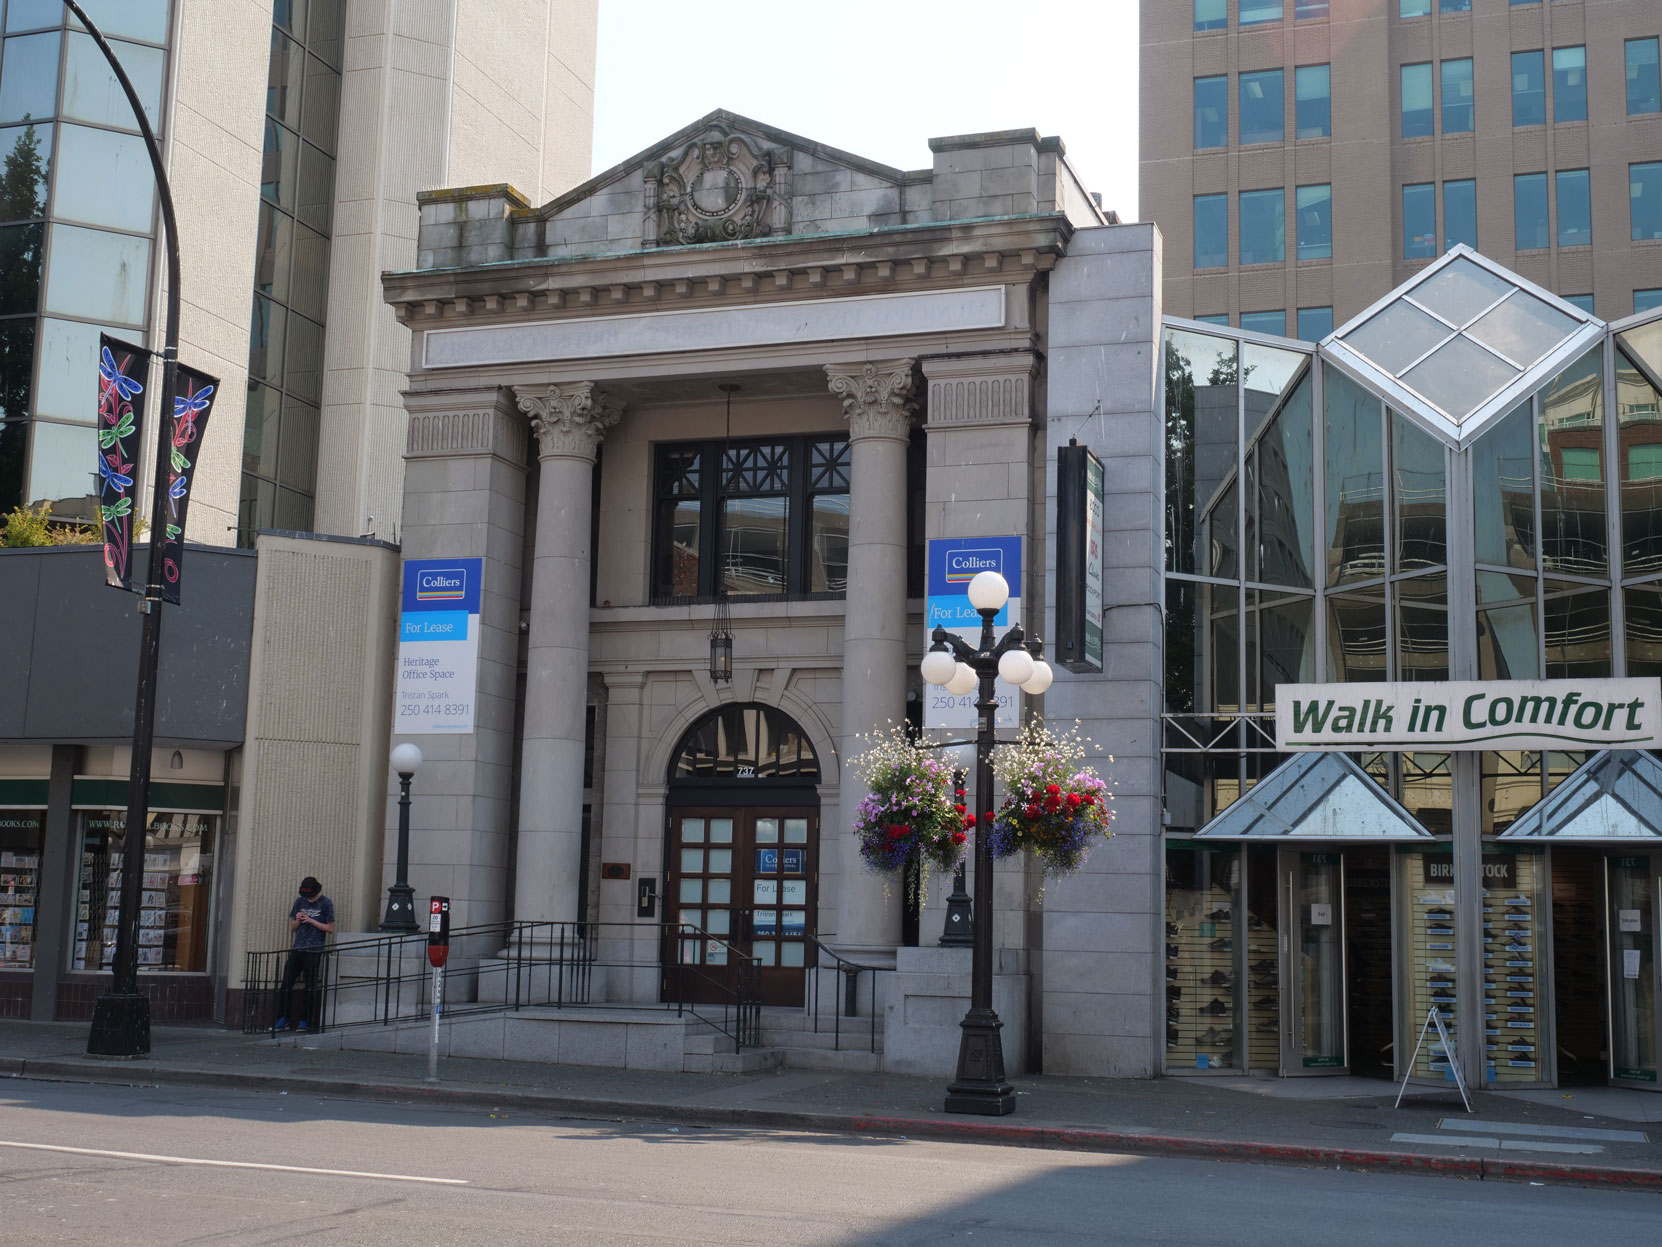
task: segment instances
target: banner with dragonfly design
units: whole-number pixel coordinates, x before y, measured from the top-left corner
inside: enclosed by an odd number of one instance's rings
[[[98,440],[99,504],[107,585],[132,590],[132,558],[137,498],[135,481],[142,443],[145,383],[148,377],[151,352],[106,334],[100,337]]]
[[[183,365],[177,367],[177,392],[174,403],[166,514],[163,532],[163,574],[162,597],[165,602],[178,605],[186,519],[191,485],[202,440],[219,385],[218,379]]]

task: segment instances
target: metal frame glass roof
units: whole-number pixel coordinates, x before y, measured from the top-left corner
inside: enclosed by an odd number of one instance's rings
[[[1598,752],[1559,785],[1548,797],[1532,808],[1496,839],[1510,841],[1564,840],[1579,843],[1631,844],[1641,841],[1662,841],[1662,762],[1646,751],[1611,750]]]
[[[1270,773],[1193,836],[1197,839],[1271,841],[1430,841],[1436,838],[1348,756],[1334,751],[1296,755]]]
[[[1471,441],[1485,426],[1531,394],[1601,337],[1606,326],[1596,318],[1461,244],[1322,340],[1318,348],[1322,356],[1455,449]]]

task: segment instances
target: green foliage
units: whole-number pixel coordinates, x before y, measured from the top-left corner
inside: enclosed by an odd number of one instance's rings
[[[101,535],[89,526],[51,522],[51,503],[43,502],[35,506],[19,506],[6,515],[0,526],[0,546],[11,548],[75,545],[95,545],[100,543]]]

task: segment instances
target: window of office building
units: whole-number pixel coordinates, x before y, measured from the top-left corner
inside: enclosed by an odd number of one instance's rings
[[[1447,13],[1469,12],[1471,8],[1471,0],[1439,0],[1439,12]]]
[[[1408,259],[1433,258],[1437,253],[1435,186],[1431,183],[1405,185],[1402,190],[1403,258]]]
[[[1328,16],[1330,7],[1329,0],[1295,0],[1295,20],[1301,20]]]
[[[1546,249],[1549,244],[1549,227],[1546,173],[1514,175],[1515,249],[1520,250]]]
[[[1627,40],[1625,46],[1626,110],[1628,115],[1640,115],[1662,111],[1662,72],[1659,68],[1659,38],[1651,38]]]
[[[1224,147],[1228,146],[1228,80],[1226,75],[1194,79],[1193,106],[1194,146],[1198,149]]]
[[[1553,122],[1586,121],[1587,114],[1586,50],[1584,46],[1553,49],[1552,57],[1553,69]]]
[[[1194,196],[1194,267],[1197,269],[1228,266],[1228,196],[1224,194]]]
[[[250,545],[261,528],[311,529],[316,473],[335,174],[335,151],[341,83],[342,0],[280,0],[275,4],[267,87],[261,194],[259,210],[238,529],[239,544]]]
[[[1462,243],[1477,249],[1477,222],[1475,180],[1466,179],[1449,181],[1443,184],[1444,250]]]
[[[1398,7],[1399,17],[1406,18],[1428,16],[1431,11],[1432,0],[1399,0]]]
[[[1330,185],[1300,186],[1296,191],[1297,231],[1297,255],[1300,260],[1330,258],[1332,253],[1332,194]]]
[[[1327,137],[1331,136],[1331,98],[1330,65],[1299,66],[1295,70],[1295,114],[1296,138],[1303,139]]]
[[[1401,94],[1401,137],[1406,138],[1430,136],[1434,133],[1434,121],[1432,67],[1430,63],[1403,65],[1400,72]]]
[[[1590,315],[1594,314],[1594,297],[1590,294],[1560,295],[1567,302],[1586,312]]]
[[[1474,129],[1473,64],[1471,58],[1444,60],[1441,64],[1441,115],[1442,129],[1445,134],[1469,132]]]
[[[1630,186],[1629,191],[1631,222],[1631,238],[1636,241],[1643,240],[1662,239],[1662,162],[1630,165]]]
[[[1285,337],[1287,321],[1285,310],[1277,310],[1254,312],[1244,312],[1241,316],[1240,329]]]
[[[1239,115],[1240,141],[1243,145],[1268,142],[1281,142],[1284,137],[1284,87],[1283,70],[1244,73],[1239,76]]]
[[[1244,26],[1281,21],[1283,14],[1282,0],[1239,0],[1239,25]]]
[[[1194,27],[1195,31],[1222,30],[1227,28],[1228,21],[1227,0],[1194,0],[1193,10],[1194,18]]]
[[[1557,242],[1560,247],[1591,245],[1592,229],[1590,202],[1589,170],[1561,170],[1556,173],[1557,227]]]
[[[1662,288],[1635,290],[1633,312],[1637,314],[1657,309],[1662,307]]]
[[[1333,308],[1329,306],[1300,308],[1297,311],[1297,337],[1303,341],[1317,342],[1333,331]]]
[[[24,503],[49,503],[59,519],[90,521],[96,518],[96,432],[86,379],[103,329],[143,344],[149,320],[156,201],[145,146],[125,98],[91,37],[77,28],[65,29],[65,10],[59,0],[14,0],[7,8],[0,48],[0,340],[0,512]],[[129,75],[154,130],[164,130],[163,85],[167,78],[169,0],[99,0],[86,6]]]
[[[1512,117],[1513,127],[1545,124],[1544,54],[1541,50],[1513,53],[1511,57]]]
[[[1280,187],[1266,190],[1240,192],[1240,263],[1244,265],[1277,262],[1285,260],[1285,193]]]
[[[731,596],[837,595],[847,590],[850,447],[846,437],[820,436],[756,441],[661,444],[657,449],[653,592],[654,600],[710,599],[722,593]]]
[[[1229,323],[1229,318],[1227,314],[1208,314],[1194,317],[1194,319],[1202,323],[1221,325],[1227,326]]]

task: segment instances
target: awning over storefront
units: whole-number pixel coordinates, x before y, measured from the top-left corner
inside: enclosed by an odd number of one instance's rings
[[[1281,765],[1194,835],[1196,839],[1222,840],[1402,841],[1430,841],[1435,837],[1349,757],[1337,752],[1297,755]]]
[[[1548,796],[1499,836],[1499,840],[1544,840],[1623,844],[1662,840],[1662,762],[1646,751],[1612,750],[1596,753]]]

